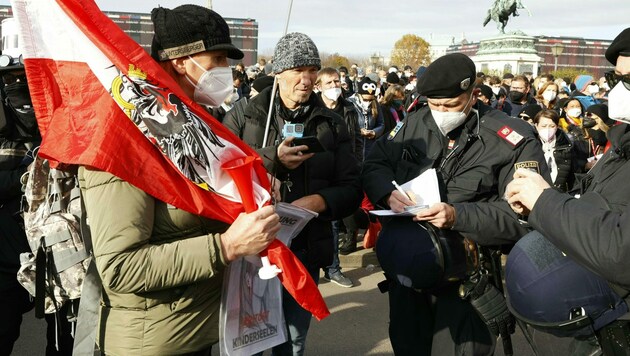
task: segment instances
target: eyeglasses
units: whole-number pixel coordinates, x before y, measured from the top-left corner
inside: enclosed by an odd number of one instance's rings
[[[617,74],[613,71],[609,71],[604,74],[604,76],[609,85],[611,89],[615,87],[619,82],[623,82],[624,87],[628,90],[630,90],[630,74],[621,75]]]

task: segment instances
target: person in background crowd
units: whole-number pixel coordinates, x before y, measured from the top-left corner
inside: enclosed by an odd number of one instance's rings
[[[384,134],[388,134],[399,122],[405,119],[407,113],[404,109],[404,103],[405,95],[403,87],[397,84],[392,84],[388,88],[383,97],[379,102],[382,108],[384,120]]]
[[[548,109],[541,109],[533,118],[533,123],[538,133],[539,138],[541,142],[546,162],[549,167],[552,183],[555,188],[565,192],[569,191],[573,188],[577,164],[573,146],[565,132],[558,129],[559,115],[554,110]]]
[[[252,84],[249,98],[244,97],[236,101],[233,106],[231,110],[235,110],[239,116],[244,114],[245,109],[249,103],[249,101],[259,94],[263,90],[268,87],[272,86],[274,81],[274,77],[272,76],[263,75],[254,80]]]
[[[387,74],[386,79],[386,83],[385,83],[381,85],[381,89],[379,93],[380,98],[382,98],[385,94],[389,86],[396,84],[397,86],[400,82],[400,78],[399,78],[397,73],[395,72],[391,72]]]
[[[254,98],[255,97],[266,88],[272,86],[274,81],[274,77],[265,75],[258,78],[252,83],[252,88],[250,96],[250,100]]]
[[[319,270],[332,265],[333,253],[333,238],[331,222],[351,215],[359,206],[361,199],[361,191],[358,179],[359,165],[352,150],[353,141],[347,130],[347,125],[342,118],[326,107],[313,91],[321,63],[318,50],[311,38],[302,33],[290,33],[279,39],[274,51],[273,71],[278,81],[278,90],[272,102],[272,89],[266,89],[249,102],[243,116],[237,116],[235,111],[228,112],[223,124],[249,145],[257,149],[267,169],[282,185],[282,201],[311,210],[318,213],[292,241],[290,248],[306,267],[316,283],[319,279]],[[288,333],[288,341],[273,348],[273,355],[300,355],[304,354],[306,339],[312,314],[305,310],[284,289],[283,294],[283,307]],[[303,136],[315,136],[324,148],[324,152],[305,152],[310,148],[305,145],[293,145],[295,137],[288,134],[286,128],[302,124]],[[272,110],[267,142],[263,143],[268,112]]]
[[[512,81],[514,77],[515,76],[511,73],[505,73],[502,78],[501,86],[504,88],[506,93],[509,93],[511,86]]]
[[[597,162],[597,161],[610,146],[608,143],[607,133],[614,122],[608,115],[608,107],[603,104],[596,104],[588,107],[586,110],[582,123],[582,127],[584,131],[584,139],[586,140],[580,142],[583,146],[585,143],[588,147],[582,147],[582,151],[588,152],[587,159],[584,170],[587,171],[591,169]]]
[[[359,119],[358,114],[354,105],[346,100],[341,95],[341,82],[338,72],[333,68],[327,67],[319,71],[315,85],[318,89],[320,98],[327,108],[331,110],[344,119],[352,144],[352,149],[358,162],[359,161],[363,143],[359,134]],[[354,285],[351,279],[344,275],[341,271],[339,256],[340,241],[343,243],[347,240],[346,235],[356,236],[358,229],[354,220],[354,214],[346,217],[341,220],[337,220],[332,223],[333,235],[333,245],[334,251],[332,264],[324,269],[324,279],[332,282],[340,286],[348,288]],[[356,241],[356,237],[350,240]]]
[[[387,81],[387,76],[389,73],[383,69],[379,69],[377,72],[379,79],[378,81],[373,79],[371,80],[373,80],[379,84],[385,84]]]
[[[534,87],[537,89],[533,92],[537,93],[539,92],[545,83],[551,82],[555,81],[553,75],[544,73],[540,75],[534,80]]]
[[[518,115],[519,118],[522,119],[527,122],[531,125],[534,126],[534,117],[542,110],[543,110],[540,106],[536,105],[528,105],[521,109],[521,111]]]
[[[584,109],[582,104],[578,98],[570,98],[563,102],[559,123],[560,128],[566,132],[571,140],[574,141],[583,137],[582,126],[582,116]]]
[[[536,104],[536,100],[529,97],[530,89],[530,82],[525,76],[519,75],[514,77],[511,81],[510,91],[509,92],[505,104],[509,105],[511,112],[509,116],[516,117],[523,107],[532,104]]]
[[[410,79],[414,74],[412,67],[409,65],[405,65],[403,69],[403,76],[410,80]]]
[[[557,97],[559,90],[558,86],[552,81],[547,81],[541,85],[535,98],[538,102],[541,107],[547,109],[554,109],[557,102]]]
[[[526,170],[518,170],[507,188],[505,196],[515,213],[528,215],[528,222],[535,230],[519,241],[510,254],[506,268],[506,289],[511,310],[522,319],[539,325],[538,331],[545,334],[562,332],[563,337],[574,337],[575,344],[590,344],[579,352],[573,347],[569,350],[554,349],[554,353],[592,355],[627,355],[630,348],[630,324],[625,315],[629,309],[625,300],[630,286],[630,250],[627,246],[630,239],[630,223],[629,214],[630,190],[628,186],[630,167],[630,134],[628,126],[630,116],[630,28],[626,28],[612,42],[606,53],[607,60],[616,66],[614,70],[606,73],[608,82],[612,89],[609,95],[608,115],[621,123],[612,127],[608,132],[612,147],[587,175],[583,181],[579,198],[555,190],[536,173]]]
[[[360,162],[363,162],[369,153],[374,143],[384,132],[384,122],[382,110],[376,98],[377,83],[366,77],[357,84],[357,93],[349,99],[355,106],[359,115],[360,135],[363,141],[363,150]]]
[[[484,104],[490,106],[492,106],[496,100],[492,91],[491,87],[488,86],[484,84],[482,84],[478,86],[480,93],[478,97],[478,100]]]
[[[249,98],[250,94],[252,81],[247,74],[243,63],[239,62],[235,67],[235,69],[240,75],[241,83],[238,89],[239,89],[238,93],[240,98]]]
[[[590,95],[588,92],[588,87],[594,82],[592,76],[588,75],[579,75],[574,78],[573,84],[575,84],[575,87],[570,94],[571,97],[582,96]]]
[[[426,105],[426,97],[420,98],[416,88],[418,80],[426,70],[426,66],[420,66],[416,72],[416,83],[410,91],[406,93],[406,97],[404,105],[406,111],[409,114],[415,111],[424,105]]]
[[[78,172],[86,213],[89,218],[95,261],[103,284],[100,310],[99,349],[107,355],[195,353],[193,355],[209,355],[211,346],[219,340],[219,311],[224,270],[231,261],[244,256],[257,254],[272,242],[280,228],[279,218],[271,206],[262,208],[252,214],[240,214],[231,226],[219,221],[204,218],[172,207],[110,173],[81,166]],[[228,25],[220,15],[213,11],[197,5],[184,5],[171,9],[159,7],[152,10],[151,16],[155,32],[150,54],[181,88],[184,93],[202,105],[221,103],[232,91],[231,71],[228,65],[228,58],[243,59],[243,53],[231,44]],[[200,84],[207,76],[217,76],[224,87],[212,89]]]
[[[340,80],[344,98],[346,98],[354,94],[354,87],[352,79],[350,77],[348,69],[344,66],[341,66],[339,69]]]

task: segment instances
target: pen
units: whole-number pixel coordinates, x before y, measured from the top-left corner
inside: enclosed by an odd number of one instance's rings
[[[413,200],[402,188],[394,179],[392,182],[393,185],[396,189],[397,190],[405,196],[410,200],[413,201]]]

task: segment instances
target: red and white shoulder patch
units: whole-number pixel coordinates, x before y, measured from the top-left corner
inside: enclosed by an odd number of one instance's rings
[[[513,146],[517,146],[518,144],[524,140],[524,137],[518,133],[508,126],[507,125],[498,130],[497,134]]]

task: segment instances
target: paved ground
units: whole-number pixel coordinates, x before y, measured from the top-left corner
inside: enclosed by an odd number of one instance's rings
[[[375,355],[394,355],[388,338],[388,304],[387,295],[379,292],[376,284],[384,278],[379,266],[368,266],[378,264],[374,252],[370,251],[359,251],[348,256],[340,257],[345,274],[354,280],[357,286],[350,288],[343,288],[321,279],[320,289],[332,314],[321,322],[313,320],[307,343],[307,355],[342,355],[346,356]],[[22,328],[22,336],[16,345],[13,355],[44,355],[45,341],[45,322],[35,319],[32,312],[26,315]],[[517,333],[513,335],[514,355],[530,356],[534,355],[518,329]],[[504,355],[500,345],[494,355]],[[213,350],[213,355],[219,355],[218,350]]]

